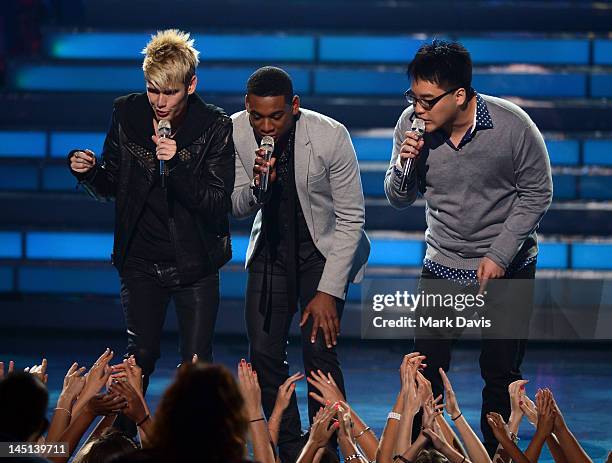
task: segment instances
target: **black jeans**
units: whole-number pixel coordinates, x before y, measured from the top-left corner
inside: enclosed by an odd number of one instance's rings
[[[182,361],[190,362],[194,354],[198,354],[200,361],[213,362],[212,344],[219,302],[219,272],[205,276],[191,284],[180,285],[176,266],[167,264],[150,262],[133,258],[127,260],[121,275],[121,300],[124,312],[128,337],[127,355],[134,355],[138,364],[143,370],[145,391],[156,362],[160,356],[160,342],[168,305],[172,297],[175,304],[179,328],[180,350]]]
[[[277,260],[268,264],[268,278],[272,277],[269,332],[264,329],[265,314],[261,313],[261,300],[265,277],[265,257],[266,249],[261,249],[249,266],[245,313],[249,344],[250,361],[257,372],[262,394],[262,403],[265,415],[269,417],[273,409],[279,386],[289,377],[289,366],[287,362],[287,349],[289,330],[294,314],[288,308],[287,286],[284,250],[279,248]],[[305,375],[312,370],[320,369],[325,373],[329,372],[344,394],[344,381],[335,347],[327,348],[321,330],[317,334],[315,343],[310,343],[310,335],[312,328],[312,316],[301,329],[301,341]],[[326,261],[311,243],[305,243],[300,246],[297,289],[300,311],[302,312],[315,295]],[[296,461],[301,447],[301,422],[295,392],[283,415],[279,436],[279,454],[283,463]],[[309,423],[313,418],[321,405],[309,396],[308,401]],[[345,302],[336,298],[336,307],[339,319],[341,317]],[[308,391],[317,391],[308,384]]]
[[[482,393],[482,403],[480,424],[485,446],[489,455],[493,457],[498,444],[487,422],[486,414],[490,412],[497,412],[507,421],[510,414],[510,401],[508,391],[509,384],[523,378],[520,369],[524,357],[527,339],[488,339],[483,335],[481,341],[481,351],[479,360],[482,378],[485,383]],[[434,397],[444,393],[444,388],[441,377],[437,371],[441,367],[447,372],[450,366],[452,347],[456,339],[443,337],[433,338],[420,338],[416,336],[414,344],[414,350],[428,357],[424,360],[427,366],[423,372],[424,376],[431,382],[433,391]],[[532,263],[512,275],[509,279],[533,280],[535,276],[536,264]],[[437,277],[427,269],[423,267],[421,279],[437,279]],[[415,417],[413,439],[417,436],[421,421],[420,414]],[[533,306],[520,309],[521,317],[530,317]],[[533,305],[533,293],[529,295],[521,294],[521,300],[529,300]]]

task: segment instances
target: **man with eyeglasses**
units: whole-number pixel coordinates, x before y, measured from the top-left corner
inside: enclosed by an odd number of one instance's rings
[[[538,248],[536,230],[552,199],[552,182],[550,164],[544,141],[537,127],[524,111],[510,101],[479,94],[471,87],[472,64],[469,52],[460,43],[437,41],[421,46],[407,69],[412,85],[405,95],[409,106],[401,115],[395,128],[391,161],[385,177],[385,193],[391,205],[398,209],[411,206],[419,194],[425,199],[427,229],[425,233],[426,251],[421,274],[421,284],[436,281],[465,284],[482,293],[489,280],[506,279],[534,281]],[[494,455],[497,443],[487,423],[486,413],[494,411],[508,419],[511,411],[507,385],[521,378],[520,368],[527,343],[524,339],[501,339],[519,336],[513,331],[492,339],[483,332],[480,360],[481,373],[484,380],[481,426],[488,454]],[[444,391],[438,368],[449,369],[453,337],[422,336],[417,330],[414,349],[427,357],[424,374],[431,381],[435,397]],[[425,122],[425,132],[422,137],[410,130],[415,117]],[[413,165],[402,190],[402,181],[405,164],[410,158]],[[528,309],[521,312],[527,319],[532,309]]]

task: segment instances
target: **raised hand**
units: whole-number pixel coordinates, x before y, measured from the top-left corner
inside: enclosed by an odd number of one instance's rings
[[[314,417],[310,430],[309,440],[314,444],[317,449],[325,446],[333,434],[339,427],[339,423],[334,420],[339,407],[338,402],[328,404],[325,408],[321,408]]]
[[[432,389],[431,382],[425,378],[421,372],[417,372],[416,377],[418,388],[418,395],[421,406],[427,403],[428,400],[433,398],[433,393]]]
[[[245,401],[245,405],[249,420],[255,420],[262,417],[261,392],[256,373],[252,368],[251,364],[242,359],[238,365],[238,374],[239,386]]]
[[[550,395],[551,404],[553,409],[555,413],[554,427],[553,431],[558,434],[561,430],[567,428],[563,415],[560,409],[557,404],[553,394],[549,389],[546,389]]]
[[[536,404],[526,395],[523,395],[519,403],[522,411],[527,418],[530,423],[535,427],[537,427],[537,423],[538,419],[537,410]]]
[[[346,402],[340,402],[338,408],[337,406],[336,418],[338,422],[338,434],[339,439],[345,439],[346,441],[354,444],[354,439],[352,431],[353,423],[351,417],[351,410]]]
[[[444,385],[446,404],[446,410],[449,415],[453,420],[458,418],[462,414],[458,404],[455,393],[452,387],[452,385],[448,377],[443,369],[439,367],[439,373],[442,379]]]
[[[67,372],[64,378],[62,391],[58,400],[58,405],[68,409],[70,409],[83,389],[85,384],[85,377],[81,375],[87,370],[83,367],[79,368],[78,363],[74,362]],[[59,405],[61,401],[63,403]]]
[[[143,376],[141,367],[137,365],[134,355],[132,355],[128,358],[123,360],[123,362],[119,364],[111,366],[111,374],[107,382],[107,389],[111,385],[113,381],[127,381],[141,397],[143,394]]]
[[[100,356],[85,376],[85,384],[75,405],[73,413],[76,415],[89,401],[93,397],[103,388],[109,379],[111,374],[111,369],[108,364],[114,354],[108,347]]]
[[[508,392],[510,397],[511,407],[511,416],[515,416],[517,417],[522,416],[524,412],[521,407],[521,403],[525,395],[525,385],[530,381],[526,380],[518,380],[511,383],[508,387]]]
[[[292,394],[295,392],[296,382],[304,378],[304,373],[298,372],[290,376],[284,383],[279,386],[277,394],[274,408],[280,410],[284,411],[288,406],[290,402]]]
[[[422,425],[424,429],[434,429],[435,418],[443,413],[443,409],[446,404],[439,403],[442,399],[442,395],[440,395],[435,399],[429,398],[423,406],[423,412]]]
[[[401,392],[404,396],[404,413],[409,413],[413,416],[417,414],[421,407],[421,405],[418,394],[416,379],[417,371],[419,365],[418,361],[417,362],[409,363],[407,368],[403,369],[402,376],[402,388]]]
[[[148,413],[142,397],[132,386],[129,382],[119,381],[114,381],[111,385],[109,389],[110,394],[115,394],[123,399],[124,406],[120,411],[134,422],[139,423],[147,418]]]
[[[14,361],[9,361],[7,372],[5,373],[5,366],[4,362],[0,362],[0,380],[4,378],[5,374],[8,375],[9,374],[13,373],[14,369]]]
[[[314,399],[322,405],[332,402],[340,402],[345,401],[345,398],[329,372],[326,374],[320,370],[315,371],[311,371],[311,376],[306,378],[309,384],[310,384],[318,390],[320,394],[316,394],[315,392],[310,392],[308,395]]]
[[[97,394],[90,398],[87,402],[84,409],[85,413],[88,413],[92,416],[105,416],[117,414],[123,411],[123,410],[127,405],[126,400],[122,397],[116,394]]]
[[[46,374],[47,366],[47,359],[43,358],[40,365],[35,365],[31,367],[26,367],[23,372],[28,372],[33,375],[40,379],[46,385],[48,380],[48,375]]]
[[[491,412],[487,414],[487,421],[495,437],[500,443],[503,447],[507,449],[508,443],[512,441],[511,437],[510,432],[503,418],[499,413]]]
[[[549,390],[545,389],[538,394],[536,398],[536,403],[538,411],[538,416],[537,431],[548,437],[553,431],[555,419],[555,415],[556,415],[552,398],[552,395]]]

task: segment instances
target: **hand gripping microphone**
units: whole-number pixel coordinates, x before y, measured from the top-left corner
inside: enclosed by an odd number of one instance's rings
[[[415,159],[413,158],[408,158],[405,163],[400,187],[400,191],[404,192],[407,188],[408,182],[414,163]],[[419,140],[424,135],[425,131],[425,123],[422,119],[416,118],[412,121],[411,131],[417,133]]]
[[[265,161],[268,162],[270,161],[272,154],[274,150],[274,141],[273,137],[269,136],[264,136],[260,143],[260,149],[265,151],[264,156]],[[269,176],[270,172],[269,171],[261,175],[259,188],[262,193],[264,193],[268,190],[269,182]]]
[[[159,120],[158,125],[158,136],[161,138],[166,138],[170,136],[171,132],[171,123],[167,120]],[[160,173],[161,187],[165,189],[166,177],[167,173],[165,167],[165,161],[160,159],[159,163]]]

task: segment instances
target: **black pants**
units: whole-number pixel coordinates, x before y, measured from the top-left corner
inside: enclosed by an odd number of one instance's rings
[[[482,393],[482,403],[480,424],[485,446],[489,455],[493,457],[498,444],[486,420],[486,414],[490,412],[497,412],[507,421],[510,414],[510,401],[508,391],[509,384],[522,378],[520,368],[524,357],[527,339],[488,339],[484,335],[481,341],[481,352],[479,360],[482,378],[485,383]],[[442,337],[436,338],[422,338],[416,337],[413,349],[427,356],[425,362],[427,366],[423,372],[424,376],[432,383],[434,397],[444,393],[444,387],[438,370],[441,366],[445,372],[449,370],[451,359],[451,349],[456,339]],[[534,280],[536,263],[531,263],[508,278],[526,280]],[[436,279],[437,277],[424,267],[420,279]],[[530,317],[532,307],[520,309],[521,317]],[[417,435],[420,428],[420,414],[415,419],[414,430]],[[528,300],[532,303],[532,295],[522,295],[521,300]],[[457,398],[461,407],[461,397]],[[520,287],[525,289],[525,284]]]
[[[262,249],[249,265],[245,313],[249,344],[250,361],[257,372],[262,394],[262,403],[265,415],[269,417],[273,409],[279,386],[289,377],[289,366],[287,362],[287,349],[289,330],[294,314],[288,307],[287,284],[284,251],[279,248],[278,257],[273,263],[268,262],[268,276],[265,275],[265,257],[266,249]],[[301,329],[301,337],[304,371],[307,376],[310,371],[319,369],[326,373],[330,373],[344,394],[344,381],[335,347],[327,348],[321,330],[317,333],[316,342],[311,344],[312,316]],[[306,243],[300,246],[300,250],[297,292],[301,313],[315,295],[324,268],[325,260],[311,243]],[[301,422],[295,392],[282,418],[279,436],[279,454],[283,463],[292,462],[296,460],[301,449]],[[271,295],[269,331],[264,330],[265,315],[261,309],[262,292],[264,288],[264,280],[271,277]],[[321,405],[309,396],[307,404],[310,423]],[[336,307],[339,318],[342,314],[344,301],[336,299]],[[308,392],[315,390],[308,384]]]
[[[160,356],[160,342],[168,305],[172,297],[175,304],[179,328],[180,350],[182,361],[189,362],[196,353],[201,361],[212,362],[213,358],[212,347],[213,337],[219,302],[219,277],[218,272],[206,276],[191,284],[181,285],[176,267],[168,264],[154,263],[132,258],[127,261],[121,274],[121,300],[124,312],[128,337],[127,355],[134,355],[144,375],[144,386],[146,390],[151,375]]]

